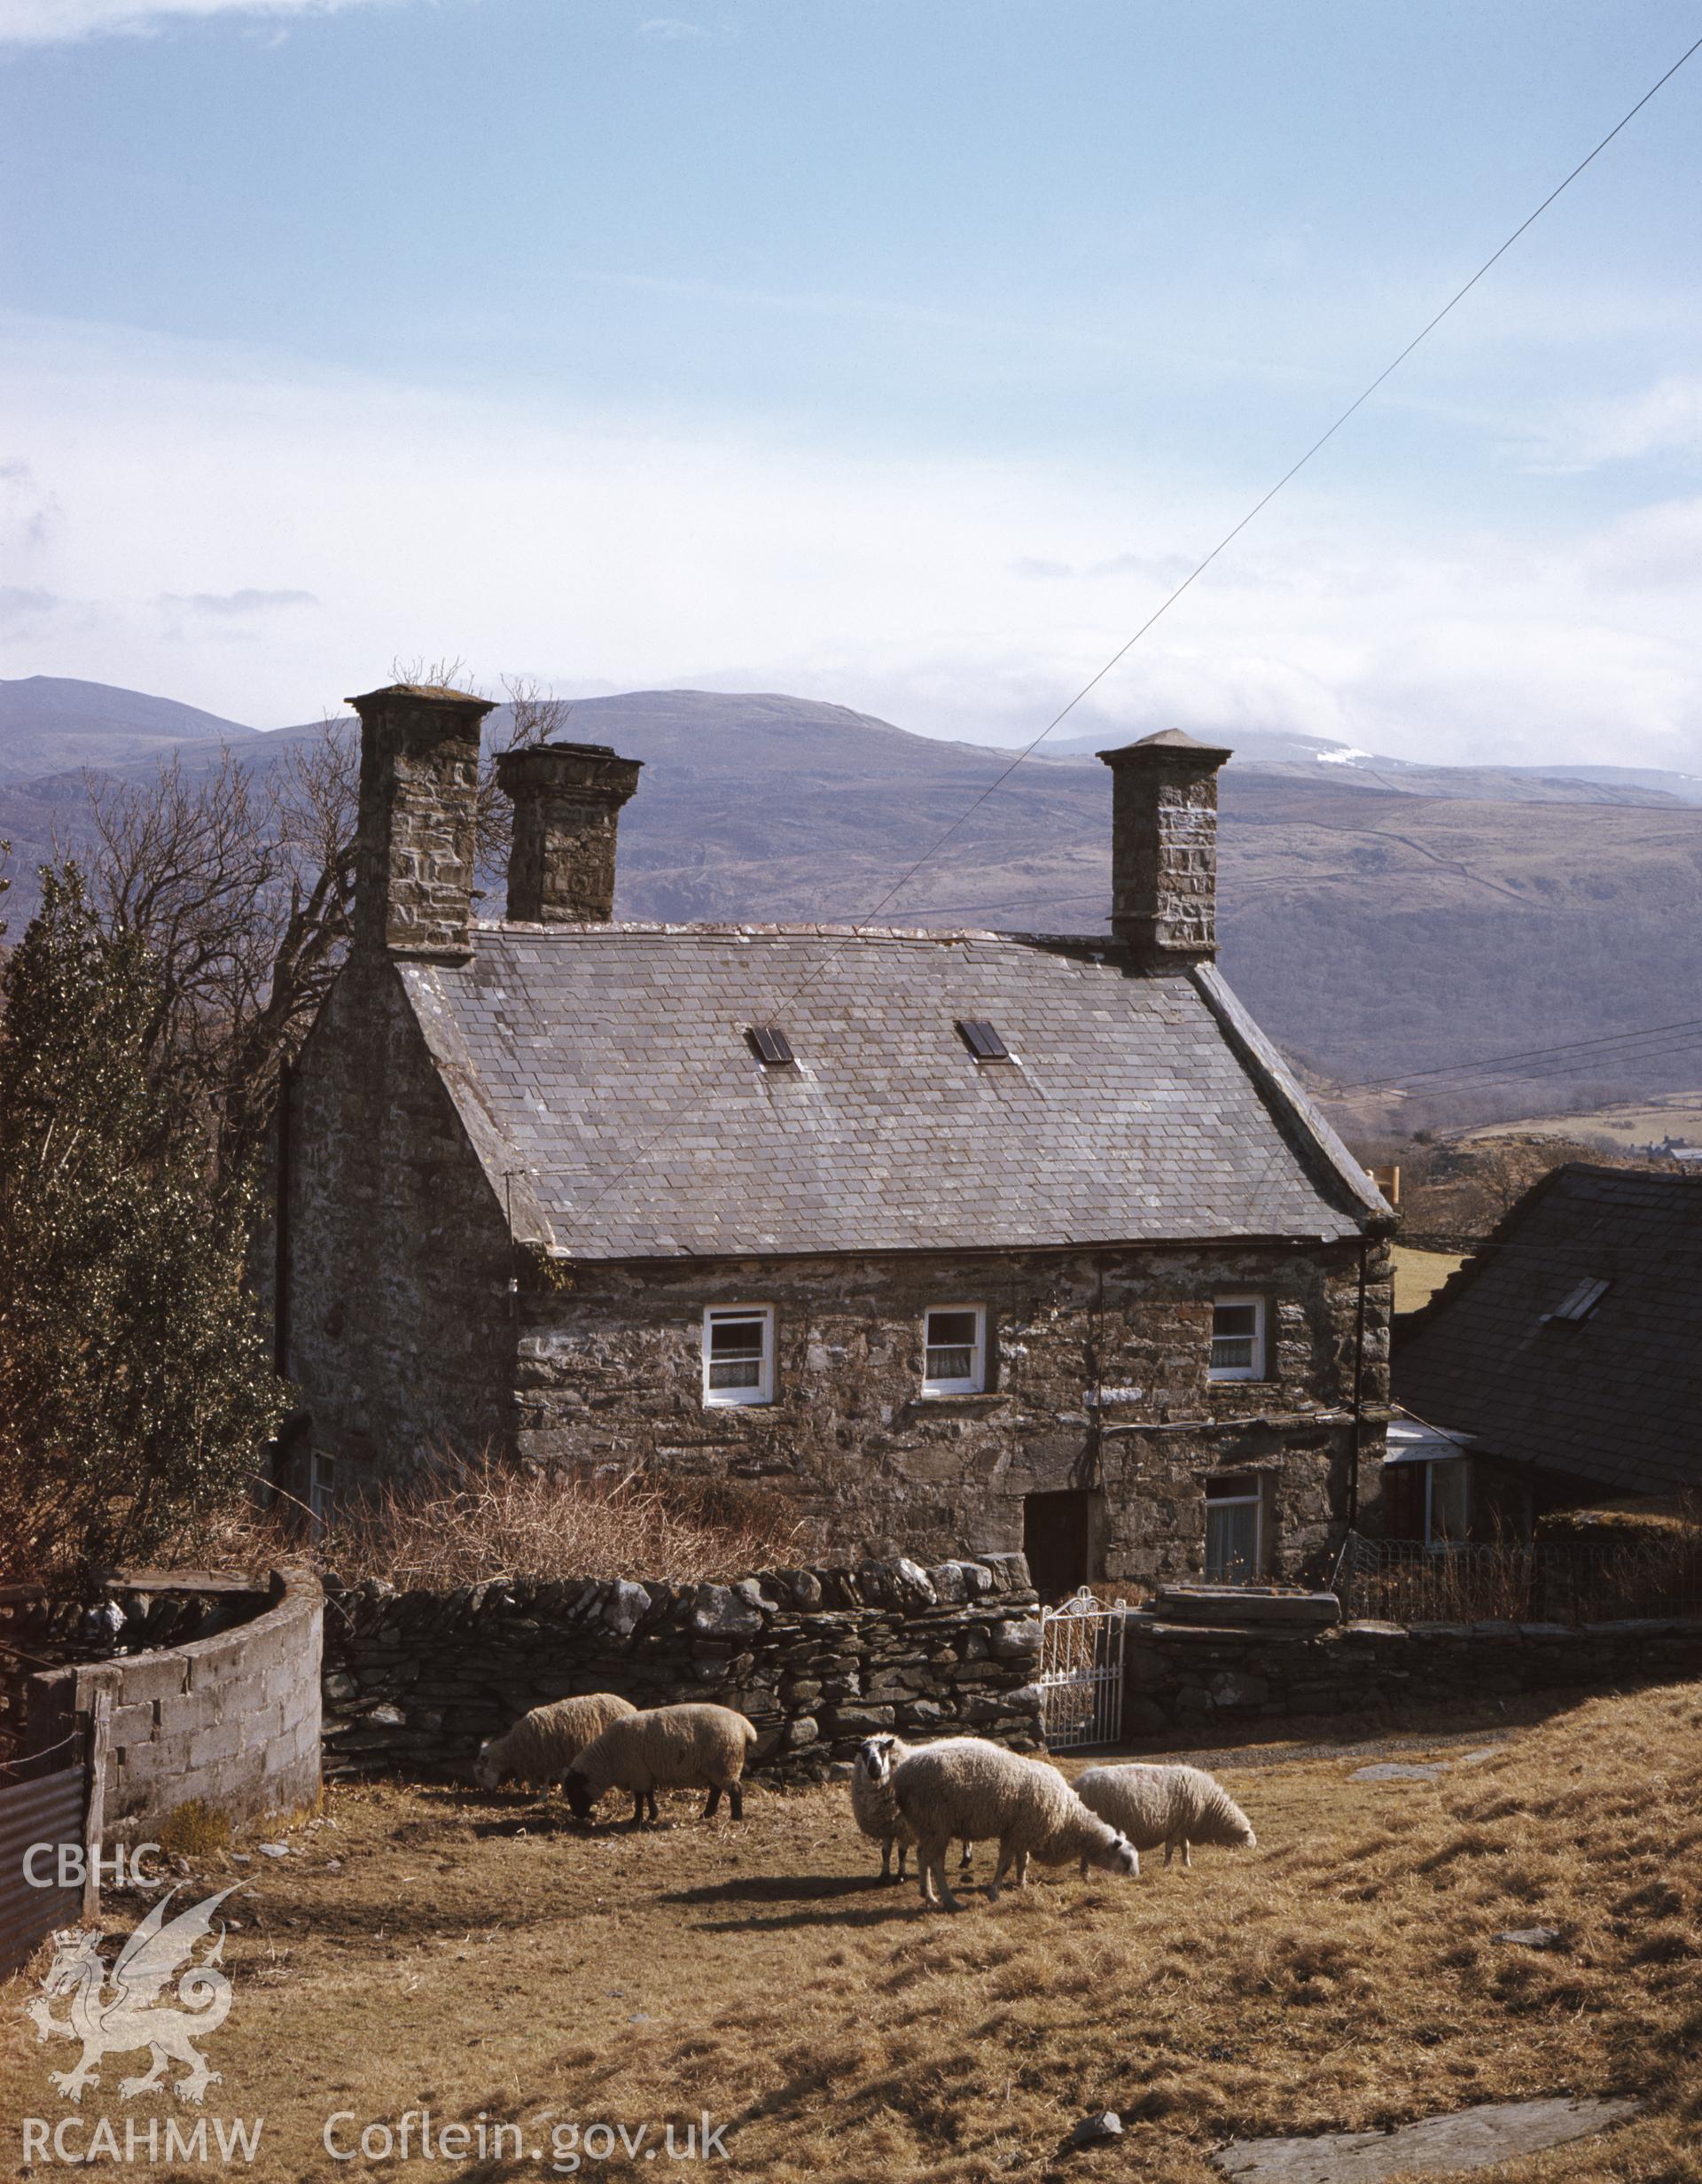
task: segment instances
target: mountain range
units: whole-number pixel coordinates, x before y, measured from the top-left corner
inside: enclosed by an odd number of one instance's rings
[[[1321,1078],[1343,1086],[1536,1049],[1533,1059],[1452,1090],[1443,1076],[1418,1085],[1405,1119],[1488,1118],[1553,1100],[1639,1096],[1702,1081],[1702,1045],[1681,1034],[1565,1057],[1548,1050],[1692,1017],[1702,984],[1702,782],[1685,775],[1605,768],[1444,768],[1388,760],[1319,739],[1241,732],[1222,782],[1221,932],[1224,968],[1270,1034]],[[1014,753],[923,737],[847,708],[781,696],[662,690],[581,700],[566,732],[644,760],[644,784],[622,819],[619,915],[672,918],[819,918],[1080,932],[1105,930],[1109,906],[1110,777],[1081,737],[991,788]],[[265,767],[317,722],[265,733],[166,700],[95,684],[39,677],[0,684],[0,837],[12,839],[12,932],[32,907],[34,864],[87,838],[86,770],[145,782],[168,751],[195,769],[230,747],[243,763]],[[1367,1097],[1365,1119],[1385,1120],[1387,1103]]]

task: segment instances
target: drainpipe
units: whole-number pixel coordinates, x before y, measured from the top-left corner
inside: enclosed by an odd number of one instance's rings
[[[1358,1283],[1356,1315],[1351,1466],[1348,1500],[1347,1525],[1350,1532],[1357,1530],[1362,1437],[1362,1395],[1367,1301],[1369,1239],[1362,1232],[1359,1242]]]
[[[274,1366],[279,1378],[288,1378],[289,1345],[289,1299],[291,1249],[289,1227],[292,1180],[291,1098],[293,1072],[287,1059],[280,1065],[277,1100],[277,1119],[275,1191],[274,1338]]]

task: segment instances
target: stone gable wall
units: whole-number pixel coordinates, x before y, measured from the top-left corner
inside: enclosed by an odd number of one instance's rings
[[[301,1388],[312,1421],[282,1485],[305,1500],[309,1444],[338,1460],[340,1492],[379,1477],[402,1478],[437,1450],[468,1455],[508,1445],[511,1431],[513,1318],[508,1287],[514,1260],[502,1209],[473,1154],[393,968],[349,964],[339,978],[298,1063],[292,1088],[287,1297],[288,1375]]]
[[[465,1774],[480,1744],[535,1705],[582,1692],[610,1689],[643,1706],[692,1701],[724,1704],[746,1714],[760,1730],[753,1769],[792,1780],[819,1779],[878,1730],[930,1736],[956,1729],[995,1737],[1022,1750],[1039,1749],[1038,1700],[1031,1686],[1041,1647],[1036,1600],[1020,1555],[946,1562],[929,1571],[904,1558],[858,1567],[765,1572],[730,1586],[595,1581],[494,1582],[447,1594],[397,1593],[377,1581],[329,1594],[324,1690],[326,1774]]]

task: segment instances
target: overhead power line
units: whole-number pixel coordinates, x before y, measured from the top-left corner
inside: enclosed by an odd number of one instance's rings
[[[894,883],[871,909],[856,921],[852,934],[824,952],[812,971],[768,1009],[769,1020],[776,1021],[825,971],[863,927],[872,923],[922,870],[1096,688],[1104,682],[1156,624],[1448,316],[1546,211],[1572,185],[1702,46],[1701,36],[1682,54],[1533,210],[1318,437],[1197,564],[1120,646]],[[650,1153],[701,1094],[694,1086],[650,1137],[623,1161],[582,1212],[591,1213],[624,1177]]]
[[[1450,314],[1543,214],[1594,161],[1678,71],[1702,48],[1702,38],[1696,40],[1464,283],[1319,436],[1200,560],[1105,662],[884,894],[860,923],[872,923],[933,856],[1105,678],[1181,597]]]
[[[1340,1092],[1354,1092],[1402,1088],[1411,1084],[1434,1079],[1506,1068],[1508,1065],[1545,1060],[1554,1057],[1629,1044],[1679,1033],[1702,1033],[1702,1018],[1676,1020],[1664,1025],[1553,1045],[1546,1048],[1506,1052],[1341,1086]]]

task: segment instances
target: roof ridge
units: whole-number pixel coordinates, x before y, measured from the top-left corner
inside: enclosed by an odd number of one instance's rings
[[[1123,954],[1123,945],[1106,934],[965,927],[912,927],[801,921],[692,921],[636,920],[541,923],[504,919],[472,921],[474,938],[515,936],[527,939],[667,938],[675,937],[813,938],[948,943],[977,940],[1070,946],[1092,950],[1107,959]]]

